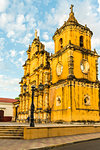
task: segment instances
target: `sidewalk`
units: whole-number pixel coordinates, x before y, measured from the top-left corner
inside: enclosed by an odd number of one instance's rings
[[[85,123],[87,124],[81,123],[72,123],[74,124],[70,123],[64,123],[62,124],[58,123],[60,124],[54,123],[49,123],[43,124],[35,123],[35,127],[52,127],[56,126],[54,127],[59,126],[57,127],[62,126],[83,126],[81,125],[86,126],[95,126],[93,125],[98,126],[100,126],[100,123],[91,124]],[[30,126],[30,124],[28,123],[24,123],[10,122],[0,122],[0,126]]]
[[[43,150],[45,148],[46,148],[45,150],[50,149],[48,148],[53,147],[67,144],[72,143],[85,141],[95,139],[99,139],[100,137],[100,133],[94,133],[90,134],[78,135],[68,136],[60,137],[46,138],[31,140],[25,140],[9,139],[0,139],[0,150],[33,150],[37,149],[39,150],[39,149]]]

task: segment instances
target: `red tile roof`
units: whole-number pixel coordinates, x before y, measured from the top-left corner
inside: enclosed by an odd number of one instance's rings
[[[17,99],[5,98],[0,98],[0,102],[11,103],[19,101]]]

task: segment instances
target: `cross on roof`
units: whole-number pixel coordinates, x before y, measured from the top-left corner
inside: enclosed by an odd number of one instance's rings
[[[72,3],[70,8],[72,13],[73,13],[73,9],[74,5],[72,5]]]

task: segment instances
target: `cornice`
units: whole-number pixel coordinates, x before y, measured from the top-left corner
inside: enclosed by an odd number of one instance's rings
[[[97,53],[97,52],[94,51],[96,50],[93,51],[89,49],[81,48],[82,47],[69,43],[71,44],[69,44],[58,51],[54,54],[52,54],[52,56],[50,58],[51,60],[56,57],[60,55],[62,55],[62,52],[63,54],[66,50],[71,49],[73,49],[75,52],[76,50],[82,52],[84,54],[92,55],[98,57],[100,57]]]
[[[79,29],[83,30],[87,32],[88,30],[90,33],[92,37],[93,33],[86,25],[84,26],[76,22],[71,21],[73,22],[69,22],[65,21],[63,25],[64,26],[62,26],[58,29],[57,27],[57,29],[53,36],[53,41],[54,39],[54,38],[57,34],[60,35],[60,33],[66,29],[67,27],[71,26],[72,27],[73,26],[77,28],[78,26],[78,30]]]

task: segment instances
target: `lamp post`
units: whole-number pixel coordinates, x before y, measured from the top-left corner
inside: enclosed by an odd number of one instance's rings
[[[26,97],[23,101],[23,112],[25,112],[25,108],[26,107],[25,104]],[[25,82],[23,86],[24,92],[25,92],[26,92],[27,86]],[[23,119],[25,119],[25,113],[24,114],[23,118],[24,117]],[[24,94],[25,94],[25,93],[24,93]]]
[[[30,127],[34,127],[35,126],[34,123],[34,96],[35,86],[33,85],[31,86],[32,90],[32,97],[31,110],[31,118]]]
[[[43,91],[44,87],[44,86],[41,82],[39,85],[39,90],[42,91]]]
[[[27,87],[26,82],[23,86],[24,91],[26,91]]]

